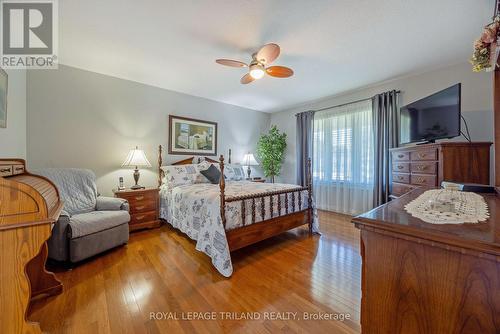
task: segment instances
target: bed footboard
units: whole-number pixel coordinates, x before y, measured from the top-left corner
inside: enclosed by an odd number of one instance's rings
[[[233,251],[257,242],[266,239],[302,225],[308,224],[309,228],[309,234],[312,235],[312,220],[313,216],[312,197],[311,159],[308,159],[308,169],[307,186],[265,193],[230,197],[226,197],[225,192],[225,180],[222,176],[219,181],[220,191],[220,214],[224,228],[226,228],[226,203],[235,202],[241,202],[241,211],[243,226],[226,232],[226,236],[230,251]],[[270,218],[266,220],[265,199],[269,197],[270,214]],[[221,175],[224,175],[224,158],[221,154],[219,161]],[[251,210],[251,225],[245,225],[246,220],[247,210]],[[302,195],[302,191],[307,191],[307,202],[303,204]],[[261,212],[256,212],[256,203],[260,202]],[[261,221],[256,223],[256,218],[259,214]],[[277,205],[277,210],[274,210],[274,200]],[[247,206],[247,202],[251,204]]]

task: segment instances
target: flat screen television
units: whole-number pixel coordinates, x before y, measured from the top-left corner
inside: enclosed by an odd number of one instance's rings
[[[461,135],[461,83],[455,85],[407,105],[400,109],[400,144],[405,144],[419,142],[433,142],[438,139],[453,138]]]

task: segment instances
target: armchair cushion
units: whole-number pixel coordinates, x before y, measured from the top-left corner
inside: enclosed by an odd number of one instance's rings
[[[97,197],[96,208],[97,211],[113,211],[124,210],[128,211],[128,203],[125,199],[109,197],[102,196],[98,196],[100,197]]]
[[[103,231],[123,224],[127,224],[130,220],[130,216],[128,212],[123,210],[117,211],[95,211],[87,213],[77,214],[72,216],[69,223],[70,227],[69,239],[74,239]]]

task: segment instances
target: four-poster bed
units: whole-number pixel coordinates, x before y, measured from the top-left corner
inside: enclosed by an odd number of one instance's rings
[[[188,158],[174,163],[168,166],[163,166],[162,149],[161,144],[158,153],[160,194],[164,197],[170,196],[168,200],[163,199],[163,212],[170,212],[162,217],[170,224],[182,231],[193,239],[199,241],[199,234],[206,233],[205,237],[214,239],[202,245],[197,245],[197,249],[211,256],[214,248],[220,243],[227,242],[227,253],[231,252],[303,225],[308,225],[309,235],[317,230],[312,198],[311,175],[311,164],[309,159],[307,186],[303,187],[297,185],[262,183],[255,183],[246,181],[234,182],[222,177],[217,185],[206,183],[182,185],[175,187],[168,187],[169,174],[182,169],[185,165],[192,170],[196,164],[191,164],[195,158]],[[200,209],[201,203],[212,206],[208,209],[216,223],[204,221],[206,214],[197,216],[193,212]],[[225,175],[223,171],[231,166],[224,163],[224,158],[221,154],[218,162],[209,158],[203,159],[209,164],[213,164],[220,169],[221,175]],[[198,230],[210,224],[221,225],[219,231],[213,233]],[[233,267],[225,273],[215,263],[213,258],[214,265],[226,276],[230,276]],[[225,240],[220,241],[220,233]],[[198,162],[202,162],[202,158],[198,158]],[[194,230],[194,224],[198,229]]]

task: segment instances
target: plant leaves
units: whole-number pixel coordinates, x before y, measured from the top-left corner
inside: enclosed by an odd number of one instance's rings
[[[261,136],[258,142],[257,149],[257,153],[266,177],[272,177],[280,175],[282,165],[287,144],[286,143],[287,136],[286,133],[280,133],[276,125],[273,125],[267,134]]]

